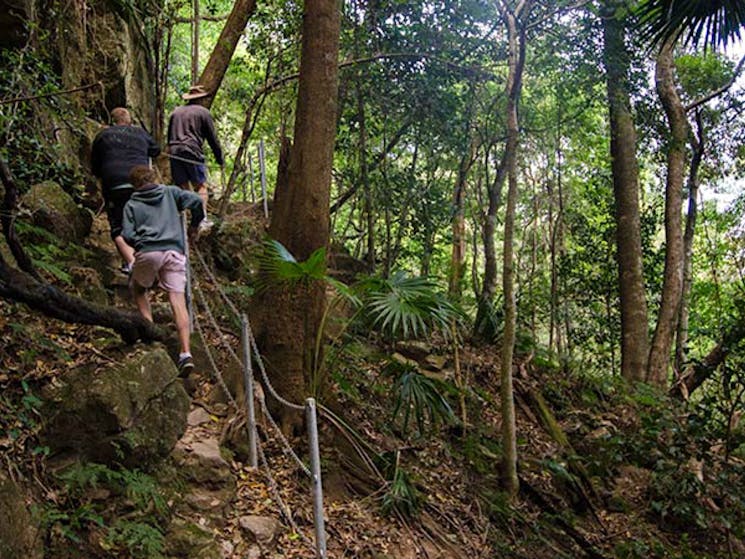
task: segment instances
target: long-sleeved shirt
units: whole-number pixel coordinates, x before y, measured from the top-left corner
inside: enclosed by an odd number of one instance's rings
[[[180,212],[186,209],[191,210],[191,226],[196,228],[204,218],[203,202],[198,194],[173,186],[150,184],[136,190],[124,207],[122,236],[126,242],[138,252],[145,252],[174,250],[185,254],[185,242]]]
[[[149,165],[149,158],[157,156],[160,152],[160,148],[146,131],[139,127],[128,125],[115,125],[107,128],[98,133],[92,144],[91,163],[93,174],[100,178],[104,196],[114,189],[123,185],[129,186],[129,173],[135,165]]]
[[[168,129],[168,143],[170,152],[176,156],[202,163],[204,162],[203,143],[206,139],[211,148],[218,164],[223,165],[223,153],[215,131],[214,123],[209,110],[200,105],[193,104],[176,107],[170,118]]]

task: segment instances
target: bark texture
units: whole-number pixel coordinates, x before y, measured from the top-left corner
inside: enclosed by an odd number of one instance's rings
[[[211,92],[209,96],[205,97],[201,103],[209,109],[220,86],[238,42],[249,20],[256,8],[256,0],[236,0],[214,48],[198,82]]]
[[[697,203],[699,187],[698,173],[705,151],[705,134],[700,112],[696,111],[696,118],[698,137],[691,137],[692,154],[687,183],[688,199],[688,208],[686,218],[686,223],[683,241],[684,247],[683,280],[683,286],[679,308],[679,315],[676,339],[675,360],[675,371],[679,373],[682,369],[687,356],[690,296],[693,278],[692,258],[693,254],[693,243],[698,211]]]
[[[671,361],[672,345],[677,326],[683,283],[684,247],[683,243],[682,216],[683,186],[685,178],[686,146],[689,130],[689,126],[684,107],[677,91],[674,73],[673,43],[671,39],[663,45],[657,58],[656,71],[656,87],[667,117],[670,132],[667,149],[667,172],[665,198],[665,261],[662,294],[657,323],[650,350],[647,378],[648,382],[661,386],[666,386],[668,369]]]
[[[453,193],[452,244],[451,262],[448,281],[448,293],[454,300],[460,300],[462,296],[462,286],[465,269],[466,246],[465,201],[468,175],[475,160],[476,146],[475,140],[471,140],[466,151],[461,158]]]
[[[338,6],[334,0],[307,0],[305,7],[294,144],[290,150],[286,173],[279,173],[269,235],[284,245],[299,260],[305,260],[316,250],[329,244],[329,204],[332,164],[336,124],[338,83],[337,79],[340,17]],[[324,285],[317,283],[270,287],[256,302],[262,316],[260,339],[274,386],[288,399],[301,404],[313,368],[316,338],[325,302]],[[298,424],[299,418],[283,413],[285,429]]]
[[[516,425],[513,384],[512,364],[516,334],[516,307],[513,259],[514,225],[517,200],[517,155],[519,135],[518,106],[522,84],[522,78],[526,55],[526,38],[524,30],[520,27],[518,17],[530,10],[530,1],[525,1],[520,3],[513,13],[506,2],[502,2],[500,8],[508,33],[509,55],[509,67],[506,87],[507,99],[506,115],[507,127],[507,140],[505,148],[505,166],[508,179],[508,192],[505,219],[503,253],[504,328],[502,348],[500,393],[502,418],[503,480],[506,491],[512,497],[516,496],[519,488],[517,469]]]
[[[617,259],[619,270],[619,284],[621,311],[621,372],[623,377],[629,380],[643,380],[646,375],[648,355],[648,317],[642,265],[638,167],[636,155],[636,132],[631,108],[627,75],[629,66],[628,54],[624,42],[624,25],[615,15],[619,2],[615,0],[606,0],[603,16],[604,38],[603,54],[606,71],[607,88],[610,116],[612,172],[615,199]]]

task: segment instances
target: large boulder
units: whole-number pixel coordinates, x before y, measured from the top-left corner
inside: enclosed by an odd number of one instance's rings
[[[34,225],[45,229],[63,241],[70,242],[82,240],[90,231],[92,223],[92,217],[90,212],[77,206],[72,197],[68,194],[56,183],[52,181],[47,181],[33,186],[23,198],[22,205],[32,213]]]
[[[65,377],[62,384],[46,392],[48,416],[43,435],[51,449],[57,451],[71,450],[92,461],[108,464],[119,463],[132,467],[146,468],[167,457],[185,430],[190,401],[178,376],[178,371],[165,349],[157,348],[129,358],[127,362],[102,370],[80,369]]]
[[[16,483],[6,477],[4,473],[0,470],[0,559],[41,559],[43,555],[38,525],[32,517],[23,491]]]
[[[172,454],[173,459],[183,484],[181,490],[183,501],[181,508],[185,514],[196,513],[212,526],[221,527],[225,521],[225,511],[236,496],[236,479],[227,460],[224,458],[217,438],[198,431],[190,430],[177,444]]]

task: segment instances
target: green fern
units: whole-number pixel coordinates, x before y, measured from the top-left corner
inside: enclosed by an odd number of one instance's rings
[[[164,536],[160,529],[148,523],[123,520],[117,520],[109,529],[107,535],[102,544],[105,549],[112,551],[126,552],[126,556],[135,559],[159,559],[164,556],[165,546]]]

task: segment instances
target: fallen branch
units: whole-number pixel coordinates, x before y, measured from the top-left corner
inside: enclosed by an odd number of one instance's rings
[[[39,281],[27,274],[8,265],[0,254],[0,296],[13,301],[24,303],[50,317],[59,319],[69,323],[101,326],[110,328],[119,334],[126,343],[133,343],[140,339],[145,342],[164,341],[165,336],[162,330],[135,312],[119,310],[113,307],[97,305],[79,297],[72,296],[51,285]]]
[[[5,100],[0,100],[0,105],[16,103],[43,98],[64,95],[98,87],[100,87],[103,93],[104,89],[104,84],[100,81],[95,83],[82,86],[66,90],[62,90],[48,93],[14,98]]]

